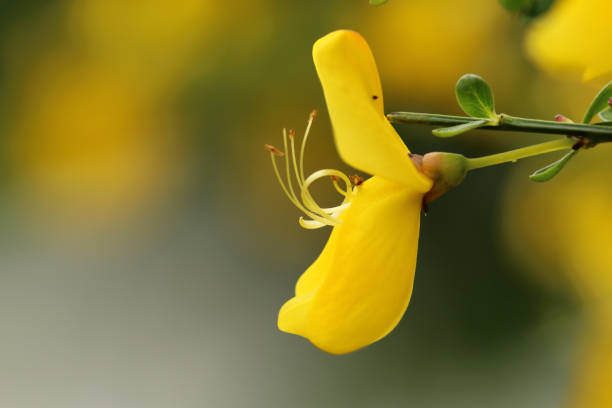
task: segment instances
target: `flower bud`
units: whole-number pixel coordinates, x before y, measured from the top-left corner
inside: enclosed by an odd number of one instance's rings
[[[426,212],[428,204],[435,200],[451,189],[459,185],[464,179],[468,170],[468,161],[463,155],[451,153],[437,152],[431,152],[423,156],[417,155],[410,155],[411,158],[419,170],[433,181],[433,188],[423,197],[423,208]]]
[[[555,121],[557,122],[568,123],[574,123],[572,120],[561,114],[557,114],[555,117]]]

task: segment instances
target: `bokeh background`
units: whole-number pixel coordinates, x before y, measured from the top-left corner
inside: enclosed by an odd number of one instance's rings
[[[606,77],[586,83],[540,70],[528,56],[524,41],[530,26],[492,0],[393,0],[380,8],[369,7],[366,0],[258,1],[166,0],[32,0],[0,3],[1,244],[0,307],[0,406],[7,407],[539,407],[608,407],[604,391],[611,383],[612,325],[607,301],[612,289],[610,164],[610,147],[582,153],[551,183],[535,186],[526,175],[557,158],[549,156],[475,172],[460,187],[432,205],[430,215],[423,218],[415,290],[406,315],[395,331],[378,343],[348,356],[328,356],[302,339],[276,330],[277,309],[292,295],[295,281],[323,247],[329,230],[305,231],[297,225],[298,212],[284,197],[274,177],[263,143],[279,144],[283,126],[303,131],[309,111],[319,108],[306,158],[308,171],[330,167],[350,171],[336,156],[324,100],[309,53],[314,40],[337,28],[361,31],[372,47],[381,72],[387,112],[403,110],[460,114],[454,99],[454,83],[466,71],[485,77],[495,91],[498,112],[552,119],[557,112],[578,119]],[[476,156],[547,139],[539,136],[480,131],[451,140],[436,140],[425,126],[402,126],[397,129],[413,152],[450,151]],[[321,200],[332,200],[332,192],[321,186]]]

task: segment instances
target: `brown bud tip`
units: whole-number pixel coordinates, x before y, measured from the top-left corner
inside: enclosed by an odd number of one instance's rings
[[[427,196],[424,196],[422,202],[422,210],[424,215],[427,216],[429,212],[429,206],[427,201],[426,200]]]
[[[315,120],[318,114],[318,112],[315,108],[314,110],[312,110],[309,116],[311,120]]]
[[[358,175],[349,176],[349,177],[354,186],[358,186],[362,184],[364,181],[364,179]]]
[[[560,122],[569,123],[573,123],[573,121],[565,116],[561,114],[557,114],[555,117],[555,121]]]
[[[410,158],[417,169],[421,172],[423,172],[422,163],[423,165],[423,156],[421,155],[410,153],[408,153],[409,158]]]
[[[275,147],[271,145],[267,144],[264,144],[264,148],[275,155],[275,156],[282,157],[284,156],[284,153]]]

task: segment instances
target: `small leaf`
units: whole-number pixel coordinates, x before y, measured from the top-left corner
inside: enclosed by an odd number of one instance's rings
[[[499,0],[504,7],[511,12],[518,13],[523,16],[529,18],[533,18],[537,17],[547,11],[551,7],[555,0]]]
[[[470,130],[478,128],[489,124],[489,120],[485,119],[480,120],[472,121],[458,125],[449,127],[436,129],[431,132],[438,137],[445,138],[452,137],[461,134]]]
[[[533,173],[529,177],[532,181],[539,182],[544,182],[548,181],[558,174],[563,168],[568,161],[576,154],[578,150],[573,150],[573,149],[559,160]]]
[[[589,107],[583,119],[583,123],[590,123],[595,115],[605,109],[609,106],[609,102],[612,97],[612,81],[605,86],[601,90],[596,96]]]
[[[493,94],[490,87],[481,77],[474,74],[466,74],[460,78],[456,85],[456,95],[458,103],[465,113],[473,117],[498,119],[495,110]]]
[[[606,122],[608,121],[612,121],[612,108],[607,108],[599,113],[599,117],[600,117],[602,121]]]
[[[369,0],[369,4],[373,6],[378,6],[383,4],[387,2],[389,0]]]

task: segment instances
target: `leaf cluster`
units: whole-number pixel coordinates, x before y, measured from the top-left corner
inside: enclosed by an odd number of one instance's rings
[[[452,137],[485,126],[499,126],[501,116],[496,113],[493,92],[485,80],[476,74],[465,74],[458,81],[456,85],[456,97],[459,105],[466,114],[476,119],[471,121],[450,127],[435,129],[432,133],[439,137]],[[612,126],[612,81],[597,94],[586,111],[582,123],[587,124],[591,123],[594,117],[598,115],[602,122],[597,125]],[[530,179],[537,182],[544,182],[550,180],[559,173],[568,162],[582,147],[589,146],[589,142],[582,138],[578,138],[576,146],[560,159],[531,174]]]

